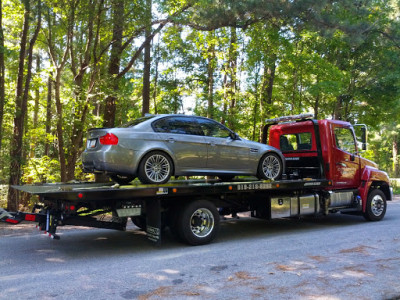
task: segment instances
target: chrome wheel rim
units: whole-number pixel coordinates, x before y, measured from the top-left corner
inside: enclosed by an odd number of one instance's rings
[[[168,178],[170,171],[171,167],[169,162],[167,158],[165,156],[158,154],[154,154],[147,159],[145,165],[145,172],[147,177],[153,182],[161,182]]]
[[[269,155],[265,157],[262,164],[262,170],[266,177],[270,179],[275,179],[279,175],[281,168],[280,162],[278,158],[274,155]]]
[[[383,213],[385,205],[383,200],[381,196],[379,195],[375,195],[372,200],[371,203],[371,211],[374,215],[378,217],[379,216]]]
[[[212,231],[214,227],[214,217],[211,211],[205,208],[198,208],[192,215],[190,219],[190,224],[192,233],[197,237],[202,238],[203,238],[209,235]]]

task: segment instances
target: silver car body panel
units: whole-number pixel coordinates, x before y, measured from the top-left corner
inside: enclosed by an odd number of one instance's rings
[[[259,161],[267,152],[272,151],[280,157],[284,165],[285,161],[283,156],[279,150],[271,146],[246,140],[242,138],[225,137],[225,138],[165,132],[155,132],[152,126],[153,122],[166,117],[178,117],[184,115],[158,115],[135,126],[126,128],[93,129],[88,132],[86,148],[82,155],[84,171],[137,176],[137,172],[141,159],[148,153],[154,151],[163,151],[171,157],[174,167],[174,176],[202,175],[257,175]],[[101,145],[98,139],[108,133],[118,136],[118,145]]]

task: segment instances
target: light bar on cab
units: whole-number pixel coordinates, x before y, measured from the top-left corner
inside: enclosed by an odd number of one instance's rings
[[[267,119],[266,118],[265,123],[275,123],[292,121],[297,120],[313,118],[314,116],[313,114],[309,113],[307,114],[303,114],[287,116],[284,116],[272,119]]]

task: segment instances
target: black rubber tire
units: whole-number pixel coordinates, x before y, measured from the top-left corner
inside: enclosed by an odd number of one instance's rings
[[[258,166],[258,173],[257,175],[259,179],[273,180],[277,180],[281,178],[283,171],[283,163],[281,159],[277,154],[273,152],[268,152],[270,153],[265,154],[261,159]],[[273,172],[276,173],[272,176],[268,176],[263,170],[263,165],[266,160],[275,162],[279,164],[279,171],[277,172]]]
[[[185,242],[191,245],[202,245],[210,243],[217,235],[219,228],[219,214],[217,209],[213,203],[205,200],[198,200],[191,202],[182,207],[178,215],[176,230],[180,239]]]
[[[165,153],[161,151],[152,151],[154,152],[147,153],[140,162],[138,172],[138,177],[141,182],[145,184],[149,183],[150,184],[162,184],[167,182],[171,177],[173,173],[173,166],[172,159]],[[156,159],[158,162],[163,164],[162,168],[168,168],[164,173],[163,177],[158,180],[151,178],[146,171],[146,164],[152,160],[152,159]],[[159,168],[161,166],[155,166]]]
[[[146,226],[147,222],[146,221],[146,217],[144,216],[134,216],[136,217],[131,217],[131,219],[134,225],[144,231],[146,231]]]
[[[386,197],[382,190],[378,189],[375,189],[369,192],[366,204],[366,209],[363,215],[366,220],[371,221],[379,221],[383,219],[385,215],[387,207],[387,204]]]
[[[130,183],[131,181],[135,179],[135,176],[131,175],[123,175],[117,174],[113,174],[108,176],[115,182],[121,185],[126,185]]]

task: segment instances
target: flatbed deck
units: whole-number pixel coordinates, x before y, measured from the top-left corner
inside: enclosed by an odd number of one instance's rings
[[[63,183],[34,185],[12,186],[17,190],[36,195],[48,201],[57,200],[63,200],[81,202],[86,202],[110,200],[129,200],[137,198],[172,197],[180,196],[221,194],[241,192],[272,191],[292,190],[312,188],[317,189],[323,188],[329,186],[330,182],[324,179],[316,180],[291,180],[269,181],[250,180],[246,178],[228,182],[221,182],[217,180],[177,180],[161,185],[146,185],[135,183],[121,186],[117,184],[109,183]]]

